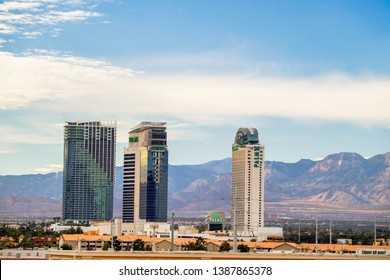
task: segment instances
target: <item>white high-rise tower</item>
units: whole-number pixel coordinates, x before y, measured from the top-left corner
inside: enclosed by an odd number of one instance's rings
[[[236,134],[235,141],[232,147],[232,198],[231,215],[232,219],[237,221],[237,230],[243,233],[255,234],[259,227],[264,227],[264,146],[259,143],[257,128],[239,128]],[[235,215],[237,215],[236,220]]]

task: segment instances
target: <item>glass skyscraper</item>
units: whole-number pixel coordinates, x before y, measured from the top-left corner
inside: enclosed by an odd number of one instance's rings
[[[264,146],[259,143],[258,132],[256,128],[241,128],[237,131],[234,143],[232,147],[232,196],[231,213],[232,221],[237,214],[237,230],[251,234],[257,232],[259,227],[264,227]]]
[[[167,222],[167,216],[168,173],[168,156],[166,127],[164,122],[143,122],[129,131],[129,146],[124,151],[123,199],[122,214],[123,223],[137,223],[141,220],[148,222]]]
[[[63,220],[89,221],[96,220],[109,220],[113,218],[113,193],[115,181],[116,129],[116,121],[90,121],[86,122],[67,122],[64,128],[64,162],[63,185]]]

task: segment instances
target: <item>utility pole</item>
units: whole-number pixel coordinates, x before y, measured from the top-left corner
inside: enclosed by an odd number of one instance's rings
[[[374,247],[376,244],[376,234],[377,236],[376,223],[377,218],[375,215],[374,229]]]
[[[171,228],[171,252],[175,251],[174,250],[174,212],[172,212]]]
[[[236,185],[235,192],[234,212],[233,230],[234,230],[233,247],[233,252],[237,252],[237,201],[238,185]]]
[[[114,241],[113,228],[113,219],[110,220],[111,234],[111,249],[114,250],[114,244],[113,246]]]
[[[300,225],[301,221],[299,218],[298,225],[298,243],[300,243],[301,234],[301,230]]]
[[[331,246],[332,242],[332,221],[330,218],[330,238],[329,236],[330,240],[329,243]]]
[[[159,227],[159,225],[157,224],[152,224],[151,227],[153,231],[152,240],[152,251],[155,252],[156,250],[155,245],[155,241],[156,229],[160,228]]]
[[[316,253],[318,253],[318,213],[316,213],[316,224],[315,222],[316,227],[315,242],[316,245],[315,246]]]

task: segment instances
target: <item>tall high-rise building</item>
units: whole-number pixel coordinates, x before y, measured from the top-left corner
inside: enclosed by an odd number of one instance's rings
[[[168,181],[168,156],[166,127],[164,122],[143,122],[129,131],[129,146],[124,149],[123,199],[122,218],[124,223],[132,223],[137,224],[141,219],[145,222],[167,222],[167,203]]]
[[[116,121],[89,121],[85,122],[67,122],[64,128],[64,162],[63,185],[63,220],[89,221],[94,220],[109,220],[113,218],[113,193],[115,181],[116,132]]]
[[[257,128],[241,128],[237,131],[234,143],[232,146],[232,190],[231,213],[232,221],[237,214],[237,231],[250,233],[251,232],[256,233],[259,227],[264,227],[264,146],[259,143]]]

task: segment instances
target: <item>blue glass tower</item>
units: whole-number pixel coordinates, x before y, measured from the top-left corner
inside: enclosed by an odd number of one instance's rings
[[[165,123],[161,122],[143,122],[129,131],[129,147],[125,148],[124,155],[123,196],[122,218],[124,223],[137,223],[140,219],[149,222],[167,222],[167,204],[168,182],[168,160],[167,137]]]
[[[113,216],[113,194],[115,179],[116,128],[116,121],[93,121],[89,122],[68,122],[64,127],[64,158],[63,193],[63,220],[89,221],[94,220],[110,220]]]

